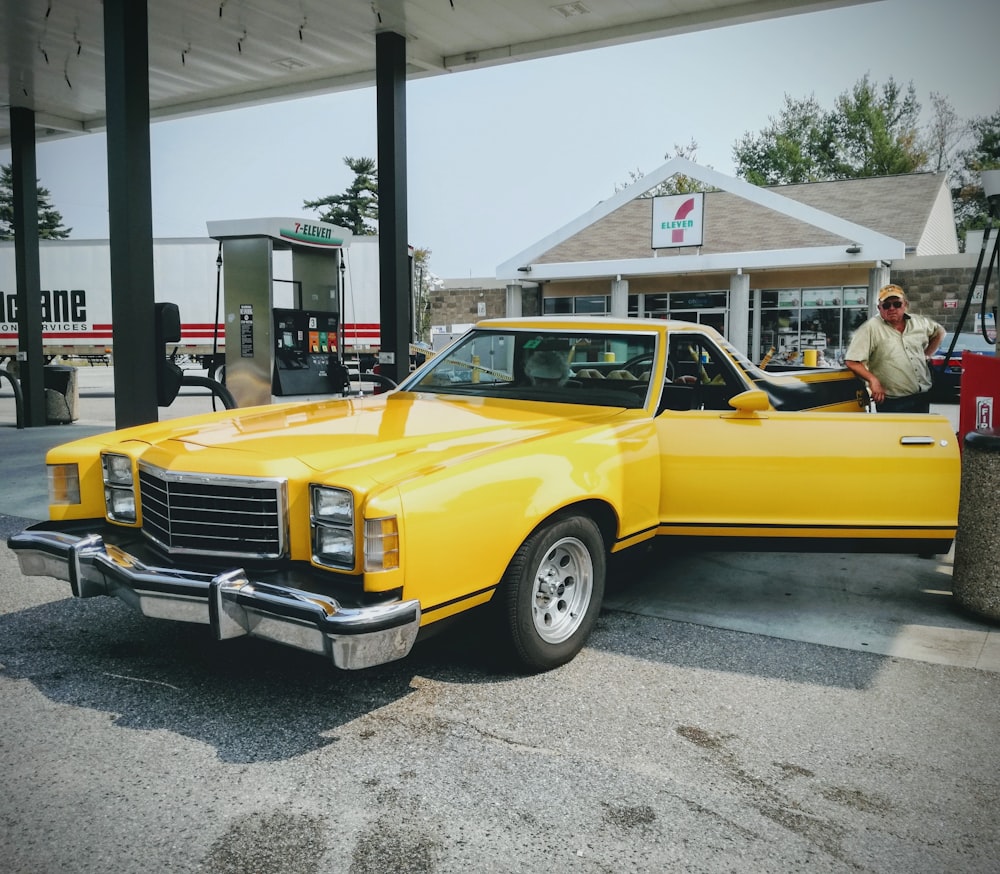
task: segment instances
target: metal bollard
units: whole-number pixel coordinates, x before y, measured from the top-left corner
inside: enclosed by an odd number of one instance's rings
[[[965,437],[962,464],[960,505],[953,574],[953,595],[962,607],[989,619],[1000,620],[1000,433],[990,430],[969,432]]]

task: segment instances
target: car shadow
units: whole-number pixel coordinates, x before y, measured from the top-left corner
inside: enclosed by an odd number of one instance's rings
[[[461,619],[434,637],[419,642],[405,659],[362,671],[341,671],[322,657],[250,638],[218,642],[206,626],[145,618],[113,598],[76,599],[59,596],[65,583],[42,582],[33,604],[0,613],[0,672],[8,679],[28,681],[52,702],[108,713],[117,726],[142,730],[167,730],[211,745],[223,762],[248,763],[290,759],[336,744],[354,722],[406,698],[420,687],[422,678],[451,685],[488,685],[520,681],[524,675],[512,671],[490,639],[485,610]],[[588,681],[608,683],[606,655],[674,668],[716,671],[841,688],[868,688],[889,659],[883,656],[770,637],[614,609],[604,609],[583,653],[573,662],[532,682]],[[657,551],[624,560],[614,559],[609,568],[609,592],[639,585],[684,561]]]
[[[447,632],[417,646],[406,659],[362,671],[341,671],[319,656],[248,638],[218,642],[206,626],[148,619],[110,597],[82,600],[67,598],[0,615],[0,672],[8,679],[28,681],[53,702],[107,712],[117,726],[143,730],[168,730],[213,746],[222,762],[241,763],[284,760],[335,744],[346,725],[408,696],[416,675],[453,683],[504,682],[510,675],[493,673],[485,660],[462,658],[462,639]]]

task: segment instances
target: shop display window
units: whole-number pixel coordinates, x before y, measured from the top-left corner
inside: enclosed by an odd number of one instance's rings
[[[839,366],[843,364],[845,351],[855,329],[867,319],[868,288],[863,286],[795,289],[760,290],[761,315],[760,347],[756,351],[757,361],[767,358],[775,364],[802,366],[804,349],[815,349],[819,366]]]

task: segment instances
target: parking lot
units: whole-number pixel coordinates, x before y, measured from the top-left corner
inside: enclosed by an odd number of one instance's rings
[[[0,869],[13,872],[149,872],[754,871],[993,872],[1000,869],[996,813],[1000,806],[1000,650],[996,629],[956,610],[949,595],[950,557],[654,552],[637,561],[613,563],[606,607],[588,647],[564,668],[536,676],[512,675],[486,653],[472,621],[421,645],[406,660],[359,673],[338,672],[319,658],[249,639],[216,643],[203,628],[143,618],[113,599],[72,600],[65,582],[21,576],[9,549],[0,553]],[[0,446],[7,470],[0,506],[0,536],[19,530],[44,506],[43,448],[111,421],[92,395],[78,425],[16,431],[5,422],[8,401],[0,396]],[[178,402],[210,409],[210,399],[192,396]]]

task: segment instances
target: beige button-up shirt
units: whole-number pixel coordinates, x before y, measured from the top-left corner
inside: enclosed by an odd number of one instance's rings
[[[925,350],[934,334],[944,329],[935,320],[919,315],[907,313],[905,317],[905,330],[900,332],[885,322],[880,315],[876,315],[860,326],[852,337],[845,356],[848,361],[861,361],[880,381],[888,397],[902,397],[928,391],[932,383]]]

